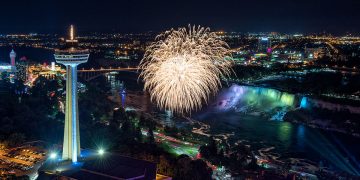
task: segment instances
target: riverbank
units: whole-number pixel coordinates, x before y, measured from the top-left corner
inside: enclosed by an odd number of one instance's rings
[[[342,133],[350,135],[356,137],[360,138],[360,122],[357,120],[360,119],[360,101],[352,99],[344,98],[340,98],[336,96],[330,96],[305,94],[295,91],[290,92],[276,86],[271,86],[267,84],[259,83],[240,83],[240,85],[253,87],[256,88],[262,87],[261,88],[273,89],[282,93],[288,93],[293,94],[296,98],[297,104],[293,106],[296,107],[288,111],[284,112],[283,120],[294,123],[298,123],[306,125],[312,128],[318,128],[323,130]]]
[[[354,114],[349,114],[349,112],[345,112],[343,111],[334,113],[333,111],[326,110],[322,109],[318,109],[318,111],[314,110],[311,112],[305,109],[299,108],[294,110],[287,112],[283,120],[289,122],[299,124],[303,124],[312,128],[316,128],[328,131],[341,133],[353,136],[359,138],[360,142],[360,126],[358,120],[360,117],[360,115]]]

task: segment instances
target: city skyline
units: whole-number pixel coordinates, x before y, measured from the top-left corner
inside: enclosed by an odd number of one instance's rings
[[[0,33],[28,33],[32,32],[45,33],[62,33],[62,28],[71,24],[75,24],[81,31],[88,32],[135,32],[162,31],[174,27],[181,27],[190,24],[200,25],[210,27],[216,31],[261,32],[272,32],[270,31],[289,33],[301,32],[305,33],[324,32],[336,34],[355,33],[360,30],[360,23],[355,19],[359,19],[360,14],[357,10],[360,5],[359,1],[351,0],[347,0],[335,2],[330,2],[322,0],[315,1],[305,0],[307,1],[288,2],[284,0],[272,1],[268,1],[260,0],[248,2],[238,2],[233,0],[229,0],[224,2],[206,1],[199,1],[195,2],[187,1],[176,1],[169,4],[165,1],[149,2],[143,0],[135,2],[130,1],[120,2],[110,0],[104,3],[97,3],[94,1],[88,1],[84,2],[80,1],[74,2],[69,1],[53,2],[42,1],[28,2],[20,0],[9,2],[3,2],[0,17],[7,17],[10,13],[12,18],[0,18],[1,27]],[[77,10],[81,10],[85,13],[76,14]],[[70,10],[67,6],[73,7]]]
[[[0,179],[150,179],[174,180],[290,179],[360,179],[360,37],[360,0],[331,1],[319,0],[256,0],[248,1],[230,0],[218,1],[210,0],[184,1],[108,0],[102,1],[38,0],[32,1],[14,0],[1,3],[0,18]]]

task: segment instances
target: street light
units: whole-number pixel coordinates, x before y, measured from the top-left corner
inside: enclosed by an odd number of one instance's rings
[[[99,149],[98,152],[99,155],[103,155],[105,153],[104,149]]]
[[[51,160],[52,159],[55,159],[57,156],[58,155],[54,152],[53,151],[50,155]]]

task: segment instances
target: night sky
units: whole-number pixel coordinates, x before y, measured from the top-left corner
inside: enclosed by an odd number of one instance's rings
[[[360,32],[360,0],[220,0],[214,1],[192,0],[79,0],[75,2],[71,0],[7,0],[0,3],[0,33],[27,33],[31,32],[46,33],[60,33],[70,24],[76,25],[79,31],[90,32],[134,32],[161,31],[173,27],[185,26],[190,23],[210,27],[214,30],[249,32],[268,32],[273,31],[289,33],[301,32],[305,33],[320,32],[328,32],[336,34],[343,34],[349,32]]]

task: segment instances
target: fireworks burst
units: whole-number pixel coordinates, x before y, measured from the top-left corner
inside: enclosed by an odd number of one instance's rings
[[[197,110],[201,108],[203,104],[208,102],[210,95],[215,95],[221,86],[220,78],[223,76],[228,76],[231,72],[232,61],[226,59],[231,55],[227,44],[214,32],[210,32],[210,28],[197,27],[189,25],[189,28],[180,28],[177,30],[172,29],[161,34],[156,37],[156,41],[148,47],[139,67],[143,70],[140,75],[144,81],[144,89],[150,93],[151,101],[156,102],[161,109],[171,110],[173,112],[181,114],[188,113],[193,110]]]

